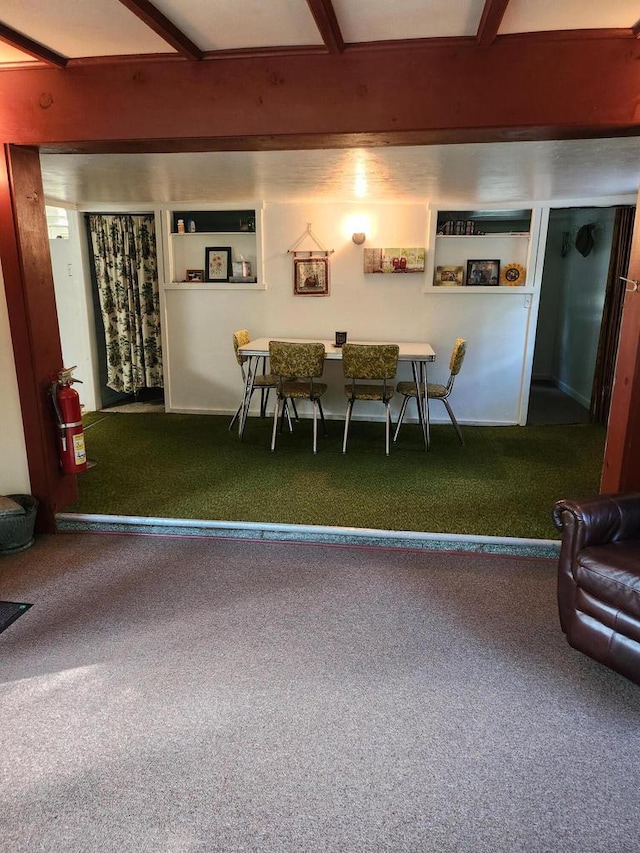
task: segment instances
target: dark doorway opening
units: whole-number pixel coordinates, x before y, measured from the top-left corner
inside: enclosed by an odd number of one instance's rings
[[[528,425],[585,423],[591,421],[592,396],[609,272],[617,207],[556,208],[550,212],[538,317],[527,422]],[[586,245],[583,238],[587,232],[592,238],[592,245]]]

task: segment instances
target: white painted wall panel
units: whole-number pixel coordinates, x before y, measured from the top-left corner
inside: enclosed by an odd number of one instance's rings
[[[69,213],[69,239],[53,239],[49,241],[63,360],[65,367],[77,366],[74,376],[83,382],[73,387],[78,391],[84,411],[92,411],[101,406],[95,380],[94,359],[94,318],[89,276],[85,273],[78,231],[81,224],[78,213]]]
[[[0,408],[0,434],[2,438],[0,445],[0,494],[28,494],[30,490],[30,483],[14,359],[2,273],[0,268],[0,385],[2,401]]]

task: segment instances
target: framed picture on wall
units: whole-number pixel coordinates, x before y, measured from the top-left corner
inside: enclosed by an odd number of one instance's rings
[[[190,269],[186,269],[186,282],[204,282],[204,270]]]
[[[329,296],[329,259],[325,257],[313,258],[315,257],[301,258],[295,257],[294,262],[294,295],[317,296]]]
[[[496,286],[499,284],[500,272],[500,260],[482,260],[468,260],[467,265],[466,286]]]
[[[205,280],[208,282],[228,282],[232,271],[232,252],[231,247],[207,247],[205,250]]]

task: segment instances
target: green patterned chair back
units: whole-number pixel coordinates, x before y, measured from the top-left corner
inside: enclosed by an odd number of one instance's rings
[[[456,376],[459,372],[462,366],[466,352],[467,343],[463,338],[459,338],[455,341],[450,361],[450,372],[452,376]]]
[[[386,344],[371,345],[361,344],[347,344],[343,344],[342,351],[343,373],[345,378],[367,380],[386,380],[393,379],[396,374],[399,351],[398,345]]]
[[[233,341],[235,356],[241,367],[246,360],[246,356],[243,356],[239,351],[239,347],[249,344],[251,339],[249,331],[245,329],[237,330],[233,335]]]
[[[321,377],[324,369],[325,347],[323,343],[295,343],[279,341],[269,341],[270,372],[282,379],[311,379]]]

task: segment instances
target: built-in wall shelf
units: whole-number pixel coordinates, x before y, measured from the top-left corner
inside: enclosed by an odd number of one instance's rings
[[[171,211],[171,234],[179,234],[184,228],[184,233],[252,233],[256,231],[256,208],[229,208],[231,209],[191,210]]]
[[[507,293],[511,294],[531,291],[533,276],[530,268],[531,250],[532,209],[460,210],[431,208],[430,244],[428,254],[430,261],[425,292],[473,294]]]
[[[262,238],[262,203],[252,207],[244,206],[225,208],[200,206],[197,210],[181,209],[164,210],[165,287],[186,290],[264,290]],[[214,268],[211,258],[218,258],[221,263]]]
[[[162,286],[164,291],[208,291],[223,290],[227,291],[232,290],[248,290],[265,289],[257,287],[256,281],[248,281],[225,283],[203,282],[205,283],[183,281],[185,282],[172,282],[166,283]]]
[[[445,240],[465,240],[477,239],[480,241],[487,238],[491,238],[496,236],[496,233],[492,233],[488,234],[453,235],[436,234],[436,241]],[[530,232],[500,232],[500,237],[523,237],[530,238]]]

